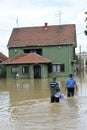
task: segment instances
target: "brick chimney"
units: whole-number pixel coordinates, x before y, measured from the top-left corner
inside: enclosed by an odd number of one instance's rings
[[[48,23],[45,23],[44,26],[44,30],[47,30],[48,28]]]

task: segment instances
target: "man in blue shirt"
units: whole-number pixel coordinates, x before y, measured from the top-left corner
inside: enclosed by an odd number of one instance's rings
[[[56,82],[56,77],[53,77],[53,81],[50,82],[50,87],[51,99],[51,103],[55,102],[59,102],[59,97],[55,97],[56,93],[61,91],[60,90],[59,84],[60,83]]]
[[[70,74],[68,79],[67,79],[65,84],[67,89],[67,97],[75,96],[74,95],[75,87],[77,91],[77,89],[76,80],[74,79],[72,74]]]

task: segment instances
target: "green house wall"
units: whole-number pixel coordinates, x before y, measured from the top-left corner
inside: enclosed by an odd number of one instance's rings
[[[6,69],[7,67],[7,71],[6,75],[7,73],[6,77],[9,78],[15,78],[16,80],[16,73],[12,73],[11,69],[12,67],[16,67],[17,69],[18,75],[19,73],[19,78],[22,78],[20,79],[25,78],[34,78],[34,66],[36,65],[32,64],[30,64],[26,66],[29,66],[29,73],[27,74],[23,74],[22,71],[22,67],[27,65],[25,63],[25,65],[15,65],[17,66],[13,65],[7,65]],[[47,65],[45,64],[38,64],[41,68],[41,78],[47,78],[48,76]]]
[[[22,47],[9,48],[9,57],[13,57],[24,53],[24,49],[42,49],[42,56],[46,58],[51,60],[52,62],[52,64],[64,64],[65,68],[65,71],[63,72],[52,72],[48,73],[48,71],[47,64],[42,64],[41,67],[41,78],[52,77],[53,75],[60,76],[67,76],[70,74],[68,73],[73,73],[73,65],[71,64],[74,59],[75,55],[75,47],[72,46],[74,45],[70,45],[69,43],[69,45],[53,46],[45,46],[25,47],[24,48]],[[18,65],[18,70],[20,74],[21,79],[22,78],[26,77],[27,78],[34,78],[34,74],[33,69],[34,63],[33,65],[29,65],[29,71],[30,71],[29,75],[25,76],[22,75],[21,70],[21,65]],[[10,71],[8,71],[9,69],[7,70],[7,74],[8,72],[7,77],[11,77],[12,75],[14,78],[14,75],[10,74]],[[8,68],[11,66],[7,67]]]
[[[55,46],[51,46],[50,48],[48,47],[44,47],[43,50],[43,56],[51,60],[52,62],[52,64],[64,64],[65,66],[65,72],[63,72],[57,73],[59,72],[49,74],[49,75],[53,75],[56,74],[58,76],[66,76],[70,73],[73,73],[73,67],[71,63],[73,60],[75,55],[74,50],[75,49],[71,46],[57,46],[59,47]]]
[[[5,78],[6,76],[6,66],[1,64],[0,65],[0,78]]]

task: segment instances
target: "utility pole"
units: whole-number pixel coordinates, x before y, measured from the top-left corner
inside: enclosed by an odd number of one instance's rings
[[[61,11],[59,9],[59,25],[61,25]]]
[[[60,9],[57,14],[58,18],[59,16],[59,21],[58,22],[60,26],[61,24],[61,15],[62,13]]]
[[[80,46],[80,73],[81,71],[81,44]]]
[[[18,23],[18,16],[16,20],[17,28],[19,26]]]

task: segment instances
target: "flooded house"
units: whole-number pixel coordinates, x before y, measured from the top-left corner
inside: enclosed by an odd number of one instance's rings
[[[69,73],[73,73],[73,63],[75,59],[75,48],[77,47],[76,38],[76,28],[75,24],[57,25],[48,25],[48,23],[46,23],[42,26],[31,27],[27,27],[13,28],[12,32],[7,45],[9,53],[9,58],[2,63],[4,66],[5,64],[7,69],[6,76],[8,78],[15,78],[16,74],[18,73],[20,78],[43,78],[52,77],[53,75],[58,76],[68,76]]]
[[[1,63],[9,58],[1,52],[0,53],[0,78],[6,77],[6,69],[5,65],[1,65],[3,64]]]

